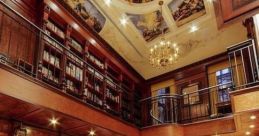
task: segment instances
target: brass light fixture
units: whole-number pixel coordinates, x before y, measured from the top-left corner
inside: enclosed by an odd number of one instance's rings
[[[166,67],[174,64],[179,56],[179,49],[176,44],[172,43],[171,41],[167,41],[164,37],[164,30],[162,30],[162,37],[160,41],[152,47],[150,49],[150,53],[149,57],[150,64],[154,67],[160,68],[162,67]],[[159,1],[159,4],[161,8],[161,17],[162,15],[162,11],[163,1]]]

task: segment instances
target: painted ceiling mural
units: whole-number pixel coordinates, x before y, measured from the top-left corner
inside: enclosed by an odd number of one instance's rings
[[[132,22],[141,34],[145,40],[146,41],[148,42],[151,41],[162,34],[162,32],[166,33],[170,30],[169,29],[165,21],[164,20],[163,16],[162,16],[160,11],[155,11],[150,13],[144,14],[127,14]]]
[[[152,0],[125,0],[125,1],[133,3],[144,3],[154,1]]]
[[[100,12],[90,1],[91,0],[63,0],[83,19],[91,28],[93,28],[96,32],[100,32],[104,26],[106,20],[105,18]]]
[[[206,12],[204,2],[203,0],[174,0],[168,4],[169,9],[170,7],[171,13],[178,27],[194,20],[200,17],[201,16],[206,14]]]

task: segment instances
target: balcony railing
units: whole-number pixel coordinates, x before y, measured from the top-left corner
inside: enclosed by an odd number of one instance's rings
[[[123,93],[127,94],[129,93],[122,85],[115,82],[96,66],[94,66],[84,59],[88,56],[85,54],[79,57],[79,55],[71,50],[57,39],[63,39],[67,37],[54,32],[54,34],[50,34],[27,19],[13,9],[4,2],[0,0],[0,60],[1,66],[8,69],[30,78],[39,83],[55,89],[82,102],[117,116],[125,120],[123,116],[130,116],[131,122],[135,121],[138,126],[140,125],[140,119],[136,120],[132,117],[135,112],[130,115],[128,113],[124,113],[121,107],[122,98],[121,97]],[[92,89],[94,96],[85,92],[86,87],[88,90]],[[108,103],[116,104],[116,107],[109,106]],[[105,91],[104,83],[107,86]],[[98,91],[102,89],[102,93]],[[116,93],[116,97],[112,96]],[[76,70],[74,72],[70,69]],[[127,103],[126,106],[130,107]],[[92,86],[89,85],[91,82]],[[51,33],[53,33],[50,29]]]
[[[193,88],[193,92],[185,94],[167,95],[160,95],[147,98],[141,100],[142,106],[142,110],[145,115],[143,115],[143,126],[149,126],[170,123],[179,123],[183,124],[188,123],[204,120],[213,119],[227,116],[232,114],[231,100],[230,97],[229,92],[257,85],[259,84],[258,79],[258,60],[257,56],[256,47],[253,40],[250,39],[244,42],[235,45],[228,48],[229,67],[227,67],[223,70],[212,73],[208,73],[208,80],[211,87],[209,87],[202,89]]]

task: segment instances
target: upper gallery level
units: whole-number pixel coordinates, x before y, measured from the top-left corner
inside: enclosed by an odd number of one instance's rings
[[[198,0],[198,5],[201,9],[196,13],[197,24],[203,24],[201,31],[196,27],[191,27],[192,32],[187,32],[189,26],[193,20],[177,21],[167,14],[158,11],[153,14],[144,15],[151,11],[159,9],[157,0],[141,3],[143,1],[134,1],[138,4],[118,0],[114,0],[112,4],[97,1],[39,0],[0,0],[0,91],[1,103],[0,135],[2,123],[10,127],[10,132],[18,124],[19,128],[24,125],[61,135],[86,135],[91,128],[99,130],[99,135],[127,135],[134,136],[147,135],[151,136],[150,129],[168,125],[170,130],[166,130],[180,135],[192,135],[196,127],[202,130],[205,121],[207,127],[215,122],[219,122],[214,128],[196,135],[214,135],[228,133],[232,134],[236,132],[241,135],[249,129],[237,127],[243,124],[236,124],[238,119],[258,112],[258,100],[249,98],[258,95],[258,79],[259,75],[257,33],[258,17],[241,20],[256,13],[257,1],[245,3],[232,11],[228,11],[230,5],[222,7],[222,1],[206,1]],[[140,57],[139,61],[133,61],[140,55],[145,56],[146,45],[154,43],[165,31],[165,38],[170,40],[171,36],[181,41],[177,45],[187,52],[182,54],[178,65],[163,69],[155,69]],[[162,30],[150,28],[158,33],[149,31],[143,35],[145,40],[152,40],[147,44],[141,44],[138,39],[134,44],[128,35],[136,38],[132,31],[124,30],[119,24],[116,28],[103,26],[108,25],[115,25],[114,16],[122,13],[129,13],[133,23],[124,22],[130,26],[124,29],[132,29],[135,20],[142,19],[142,23],[138,22],[136,27],[145,27],[145,19],[152,20],[154,15],[165,18],[165,22],[157,25],[162,27],[166,24],[173,24]],[[52,116],[59,118],[60,125],[56,128],[48,125],[48,119]],[[162,11],[168,11],[174,3],[169,0],[165,0]],[[143,9],[143,15],[134,15],[132,10],[136,6],[136,11],[150,5],[151,9]],[[136,49],[144,51],[137,55],[131,51],[137,45],[145,45]],[[221,123],[229,125],[226,129],[218,130]],[[129,56],[125,57],[125,50],[129,50]],[[119,5],[123,6],[117,9],[111,7]],[[159,130],[151,135],[160,135]],[[127,49],[129,43],[135,46]],[[219,12],[216,7],[221,7]],[[117,11],[117,14],[109,15]],[[176,30],[174,35],[172,30]]]
[[[84,22],[80,22],[80,19],[76,18],[65,6],[63,2],[51,1],[41,1],[31,0],[29,1],[0,1],[0,48],[1,68],[18,75],[38,85],[42,86],[56,93],[60,94],[66,98],[70,98],[74,101],[78,102],[93,110],[100,112],[105,116],[127,124],[131,127],[137,127],[141,125],[141,119],[140,106],[138,102],[141,96],[140,92],[144,87],[143,78],[136,73],[102,38]],[[54,103],[49,103],[47,107]]]

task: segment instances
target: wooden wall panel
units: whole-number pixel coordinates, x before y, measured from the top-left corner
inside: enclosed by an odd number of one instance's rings
[[[252,110],[259,109],[259,91],[258,87],[251,87],[253,88],[249,88],[241,90],[234,92],[231,93],[231,97],[232,105],[233,112],[237,113],[238,112],[242,112]]]
[[[256,14],[259,13],[259,1],[257,0],[235,0],[216,0],[218,1],[214,1],[214,6],[218,27],[220,28],[233,23],[235,22],[242,21],[247,18],[251,17]],[[234,5],[238,3],[240,3],[240,6],[236,7]]]
[[[20,58],[32,64],[34,60],[33,55],[34,57],[34,51],[36,44],[37,37],[36,31],[31,28],[30,26],[26,25],[26,23],[23,25],[19,24],[16,20],[16,19],[20,19],[15,16],[9,16],[2,11],[0,11],[1,18],[0,23],[1,24],[0,31],[0,53],[6,54],[6,55],[10,56],[13,61],[19,58]]]
[[[35,23],[37,22],[39,18],[38,19],[39,12],[36,11],[39,9],[40,3],[43,1],[41,0],[3,0],[3,1],[17,11],[25,17],[31,21]]]
[[[233,117],[229,117],[231,118],[219,119],[217,120],[200,123],[196,123],[188,125],[185,125],[183,126],[184,130],[184,136],[200,136],[215,135],[216,133],[221,135],[222,134],[235,132],[236,131],[235,124]]]
[[[179,125],[161,125],[163,126],[152,127],[144,129],[142,129],[140,136],[184,136],[183,129],[184,128]]]
[[[9,122],[4,120],[0,120],[0,136],[9,136],[11,134],[12,128],[12,124]]]

